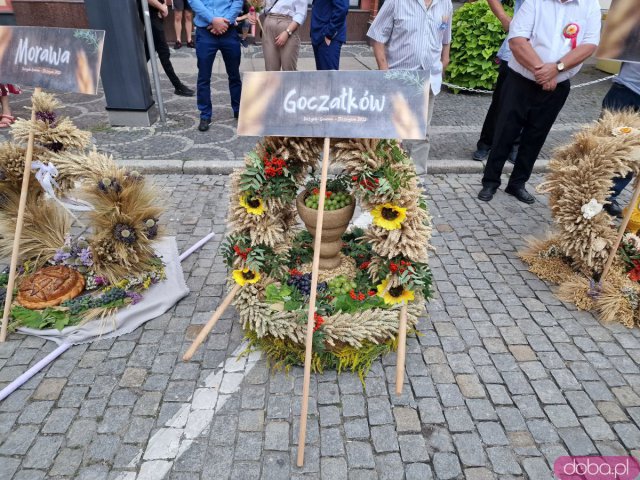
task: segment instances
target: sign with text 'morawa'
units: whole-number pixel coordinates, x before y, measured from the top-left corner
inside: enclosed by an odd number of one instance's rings
[[[47,90],[88,94],[95,94],[97,90],[104,39],[104,31],[77,29],[39,27],[20,27],[0,26],[0,80],[5,83],[14,83],[25,86],[40,87]]]
[[[281,136],[306,137],[425,139],[426,133],[429,88],[428,75],[425,71],[321,71],[299,72],[247,72],[244,77],[238,129],[238,135],[257,136]]]

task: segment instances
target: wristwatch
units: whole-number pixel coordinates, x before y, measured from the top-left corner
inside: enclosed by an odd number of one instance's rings
[[[286,34],[287,33],[289,37],[291,37],[293,32],[291,31],[287,28],[286,30]]]
[[[556,63],[558,72],[561,72],[565,70],[565,64],[563,62],[559,61]]]

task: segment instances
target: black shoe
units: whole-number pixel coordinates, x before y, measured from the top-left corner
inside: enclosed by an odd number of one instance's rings
[[[514,144],[508,158],[508,162],[515,165],[516,160],[518,153],[519,146],[516,144],[515,146]]]
[[[195,95],[195,91],[192,89],[184,85],[180,85],[180,86],[175,88],[174,93],[175,95],[187,97],[192,97]]]
[[[479,192],[478,197],[479,200],[487,202],[491,201],[494,196],[497,189],[498,188],[490,187],[483,187],[481,191]]]
[[[520,201],[527,204],[531,204],[535,203],[535,198],[529,193],[527,191],[524,187],[515,187],[507,186],[504,192],[515,197]]]
[[[480,147],[478,147],[478,149],[473,153],[472,158],[473,160],[478,161],[485,161],[488,159],[490,152],[490,147],[484,146]]]
[[[188,41],[186,45],[187,45],[188,48],[190,48],[194,49],[195,47],[195,43],[192,39],[191,41]]]
[[[181,48],[182,47],[182,43],[180,41],[176,41],[174,45],[174,50],[177,50]]]
[[[202,132],[205,132],[210,129],[209,128],[211,121],[210,119],[201,118],[200,121],[198,128],[198,130]]]
[[[239,112],[234,112],[234,118],[237,119],[239,118]]]
[[[244,38],[240,40],[242,47],[247,48],[248,48],[249,44],[247,38]]]
[[[604,205],[604,210],[610,215],[617,218],[622,218],[623,209],[622,208],[618,203],[616,200],[610,200],[610,203]]]

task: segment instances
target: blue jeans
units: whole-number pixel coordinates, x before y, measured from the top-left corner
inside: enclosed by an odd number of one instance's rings
[[[328,46],[324,40],[318,45],[313,44],[313,48],[316,65],[316,70],[339,70],[340,55],[342,43],[338,41],[334,40]]]
[[[196,31],[196,51],[198,71],[197,84],[197,106],[200,112],[201,119],[211,120],[212,114],[211,90],[210,85],[213,65],[217,52],[221,52],[228,77],[231,103],[234,114],[239,113],[242,84],[239,68],[241,59],[241,49],[239,36],[236,28],[229,28],[224,35],[214,35],[204,28],[198,27]]]
[[[605,97],[603,101],[603,108],[612,111],[620,111],[626,109],[630,109],[640,112],[640,96],[625,86],[620,84],[614,83]],[[609,201],[614,201],[632,180],[633,175],[630,173],[624,177],[617,177],[613,179],[613,185]]]

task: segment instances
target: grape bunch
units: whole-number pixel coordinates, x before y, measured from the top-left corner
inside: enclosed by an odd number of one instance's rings
[[[327,198],[325,199],[324,210],[329,211],[337,210],[346,207],[352,203],[352,197],[345,192],[327,192]],[[305,200],[305,205],[309,208],[318,210],[319,201],[319,193],[315,190],[307,196]]]
[[[296,288],[304,295],[309,295],[311,291],[311,273],[306,273],[301,275],[292,275],[287,282],[289,286],[293,286]],[[327,282],[319,282],[317,288],[318,291],[324,291],[327,287]]]
[[[349,292],[357,287],[356,282],[347,278],[347,277],[343,275],[339,275],[331,279],[328,283],[330,291],[336,296],[349,293]]]

